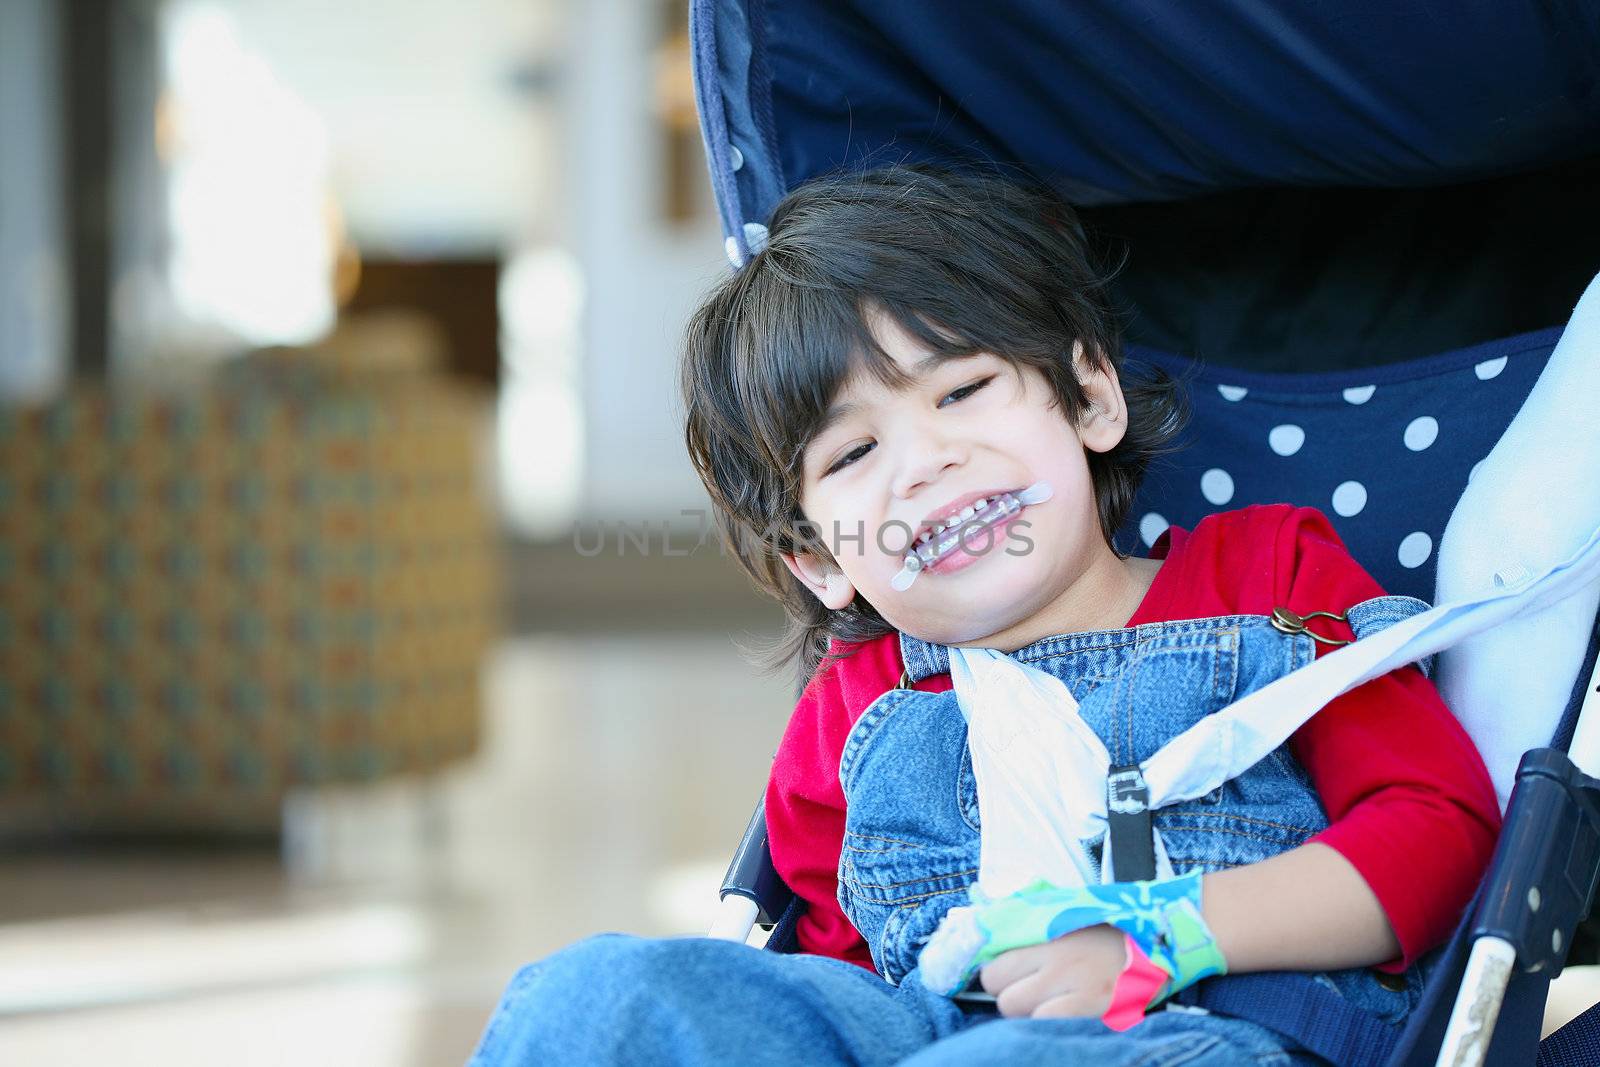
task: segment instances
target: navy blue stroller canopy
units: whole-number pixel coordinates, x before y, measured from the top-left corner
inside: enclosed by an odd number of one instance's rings
[[[961,2],[957,0],[693,0],[692,19],[701,110],[724,230],[742,255],[748,252],[747,224],[761,224],[787,188],[836,166],[918,159],[991,159],[1025,166],[1082,208],[1092,229],[1131,253],[1119,283],[1133,342],[1255,370],[1327,369],[1396,361],[1561,324],[1600,261],[1600,5],[1588,0],[1434,0],[1398,5],[1381,0],[1312,4],[1283,0],[1223,0],[1193,5],[1151,0]]]
[[[729,257],[736,268],[763,244],[768,215],[789,188],[829,170],[908,161],[996,161],[1048,182],[1075,204],[1117,271],[1113,284],[1132,360],[1190,374],[1194,413],[1181,453],[1152,467],[1118,545],[1146,549],[1170,523],[1190,528],[1210,511],[1287,500],[1323,509],[1355,556],[1388,591],[1434,600],[1436,547],[1469,482],[1534,389],[1581,294],[1600,270],[1600,4],[1590,0],[1207,2],[1004,0],[692,0],[690,23],[700,115]],[[1524,760],[1495,865],[1398,1046],[1368,1046],[1348,1062],[1432,1063],[1469,953],[1497,937],[1517,948],[1516,965],[1488,1062],[1533,1063],[1546,983],[1568,958],[1572,925],[1593,897],[1600,844],[1599,786],[1564,757],[1600,646],[1591,632],[1575,686],[1565,680]],[[766,857],[759,809],[724,890],[777,920],[787,898]],[[1544,910],[1524,908],[1524,876],[1545,887]],[[1556,884],[1570,891],[1559,921],[1547,895]],[[1581,1021],[1600,1043],[1600,1011]],[[1547,860],[1560,876],[1527,874]]]

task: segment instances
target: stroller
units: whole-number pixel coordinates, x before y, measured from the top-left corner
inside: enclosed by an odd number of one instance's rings
[[[1350,551],[1389,592],[1448,602],[1458,592],[1440,561],[1478,475],[1526,443],[1530,413],[1600,346],[1600,282],[1587,293],[1585,329],[1562,329],[1600,260],[1600,8],[1586,2],[1396,7],[1372,0],[1313,6],[1242,0],[1187,7],[1140,0],[1066,5],[1020,0],[984,5],[873,0],[692,0],[690,25],[699,112],[730,261],[736,269],[766,238],[761,221],[795,183],[836,168],[909,161],[991,160],[1053,183],[1122,263],[1113,286],[1127,317],[1128,356],[1176,373],[1189,369],[1193,415],[1184,451],[1147,477],[1118,547],[1148,546],[1170,522],[1189,527],[1214,510],[1285,499],[1327,511]],[[1595,961],[1593,910],[1600,867],[1600,696],[1598,587],[1564,598],[1526,638],[1542,650],[1532,677],[1487,654],[1476,660],[1504,695],[1463,721],[1484,755],[1507,813],[1495,860],[1403,1034],[1356,1034],[1338,1018],[1303,1018],[1305,1048],[1338,1048],[1335,1063],[1600,1064],[1600,1005],[1539,1042],[1547,984],[1568,963]],[[798,905],[771,868],[759,806],[726,877],[716,936],[745,939],[754,924],[776,925],[767,947],[785,950]],[[1569,460],[1565,484],[1582,496],[1600,475]],[[1242,996],[1283,999],[1267,980]],[[1473,637],[1445,656],[1472,656]],[[1498,570],[1497,585],[1527,576]]]

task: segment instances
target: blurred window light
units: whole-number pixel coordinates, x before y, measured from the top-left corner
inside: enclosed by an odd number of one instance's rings
[[[573,255],[561,248],[543,247],[516,253],[503,270],[499,290],[504,358],[507,372],[537,377],[557,373],[570,378],[574,372],[584,288],[581,268]]]
[[[506,522],[515,533],[537,540],[557,539],[569,532],[577,517],[582,486],[584,423],[578,376],[578,354],[584,291],[581,269],[572,254],[553,246],[526,250],[513,256],[502,273],[499,292],[503,373],[498,412],[498,444],[499,493]]]
[[[167,82],[161,117],[163,146],[170,166],[169,204],[172,232],[171,285],[179,313],[198,326],[221,327],[253,344],[297,344],[316,339],[332,328],[335,312],[332,282],[341,228],[330,194],[328,136],[313,109],[282,84],[264,60],[241,41],[231,16],[212,3],[175,3],[164,11],[162,33]]]

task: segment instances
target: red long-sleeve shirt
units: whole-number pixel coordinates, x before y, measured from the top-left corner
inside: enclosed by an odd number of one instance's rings
[[[1473,743],[1420,670],[1410,665],[1364,684],[1329,703],[1293,735],[1289,745],[1310,776],[1331,824],[1312,839],[1334,848],[1352,863],[1378,898],[1404,954],[1382,969],[1399,971],[1450,934],[1488,864],[1501,820],[1490,778]],[[868,948],[836,903],[837,874],[846,814],[838,767],[847,735],[870,703],[898,683],[903,668],[897,633],[860,643],[854,656],[826,661],[804,690],[776,755],[765,799],[770,849],[778,873],[809,906],[797,929],[800,949],[872,967]],[[1325,517],[1315,509],[1270,504],[1205,517],[1191,533],[1173,525],[1151,553],[1165,562],[1128,625],[1239,614],[1268,614],[1278,605],[1299,613],[1342,610],[1384,592],[1348,553]],[[918,690],[943,693],[953,686],[947,673],[916,682]],[[1347,625],[1316,626],[1328,636],[1352,638]]]

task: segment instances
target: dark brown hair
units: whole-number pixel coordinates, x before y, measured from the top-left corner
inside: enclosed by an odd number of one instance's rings
[[[906,383],[867,325],[873,312],[885,313],[931,352],[953,359],[984,351],[1044,373],[1066,418],[1076,423],[1086,403],[1071,362],[1074,341],[1097,366],[1124,372],[1121,344],[1103,273],[1095,270],[1074,211],[1047,190],[989,168],[964,170],[901,165],[819,178],[794,189],[773,211],[765,246],[703,301],[689,323],[681,370],[689,454],[710,495],[725,544],[760,589],[785,607],[790,624],[780,643],[754,653],[769,671],[798,658],[801,681],[816,671],[833,637],[854,644],[893,630],[861,594],[842,610],[829,610],[787,570],[779,554],[811,551],[830,566],[837,565],[800,510],[803,451],[836,394],[859,367],[890,387]],[[1167,452],[1186,418],[1181,389],[1153,369],[1138,379],[1121,378],[1129,415],[1128,433],[1111,453],[1087,453],[1102,530],[1108,544],[1125,517],[1151,457]]]

